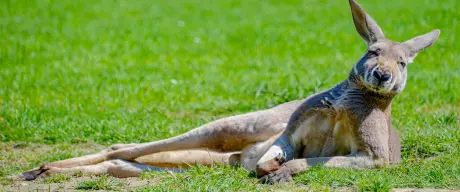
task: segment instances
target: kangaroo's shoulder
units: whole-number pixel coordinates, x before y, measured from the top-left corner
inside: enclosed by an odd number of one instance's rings
[[[299,106],[294,112],[291,117],[289,122],[292,124],[301,121],[307,117],[310,112],[326,109],[327,110],[332,110],[335,106],[336,101],[343,96],[347,87],[347,81],[343,81],[342,83],[338,84],[332,88],[312,95],[305,99],[303,101]]]

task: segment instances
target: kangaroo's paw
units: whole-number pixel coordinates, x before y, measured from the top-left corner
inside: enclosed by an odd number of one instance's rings
[[[286,162],[286,158],[280,154],[279,155],[274,158],[274,159],[261,163],[259,163],[256,167],[256,174],[258,177],[265,176],[270,173],[275,171],[279,169],[284,162]]]
[[[272,185],[272,184],[288,182],[292,181],[292,171],[288,168],[284,166],[282,166],[282,167],[275,171],[270,173],[271,174],[266,175],[259,180],[262,183]]]
[[[284,164],[287,160],[286,157],[280,154],[277,156],[276,156],[274,160],[280,165]]]

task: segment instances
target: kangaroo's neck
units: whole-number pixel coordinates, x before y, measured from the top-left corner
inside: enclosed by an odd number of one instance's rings
[[[390,94],[380,93],[370,90],[363,85],[359,82],[356,81],[359,79],[350,78],[349,78],[336,86],[329,91],[333,92],[340,93],[340,97],[337,97],[336,103],[342,107],[350,109],[354,111],[355,110],[362,112],[377,110],[384,112],[389,116],[391,115],[391,104],[395,94]]]

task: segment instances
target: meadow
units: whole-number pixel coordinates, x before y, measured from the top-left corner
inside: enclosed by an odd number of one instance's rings
[[[2,185],[16,185],[6,178],[47,162],[94,152],[110,144],[154,141],[177,135],[209,121],[228,116],[268,108],[292,100],[305,98],[310,94],[330,88],[347,77],[352,66],[365,53],[366,45],[355,31],[347,0],[292,0],[284,1],[228,0],[130,1],[126,0],[68,1],[46,0],[1,0],[0,5],[0,179]],[[460,114],[460,45],[456,42],[460,36],[460,3],[456,0],[396,0],[378,1],[360,0],[360,2],[379,24],[391,40],[403,41],[437,28],[441,30],[440,39],[430,48],[421,52],[409,69],[406,89],[393,101],[392,121],[402,138],[403,161],[400,165],[370,170],[329,169],[318,167],[296,177],[293,183],[272,187],[287,190],[335,190],[343,188],[361,191],[387,191],[392,188],[460,188]],[[141,178],[156,181],[130,190],[145,191],[238,191],[269,190],[272,186],[261,185],[243,169],[223,166],[210,167],[194,166],[190,171],[180,174],[147,173]],[[91,178],[76,184],[76,189],[94,189],[121,190],[125,181],[105,176]],[[40,183],[69,181],[68,176],[57,176],[51,179],[35,181]]]

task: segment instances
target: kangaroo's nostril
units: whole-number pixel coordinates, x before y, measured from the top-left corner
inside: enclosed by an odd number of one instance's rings
[[[382,82],[384,81],[388,81],[391,77],[391,74],[385,74],[378,70],[376,70],[373,72],[373,76],[378,80]]]
[[[382,81],[386,81],[390,79],[391,77],[391,75],[389,74],[383,74],[380,79]]]

